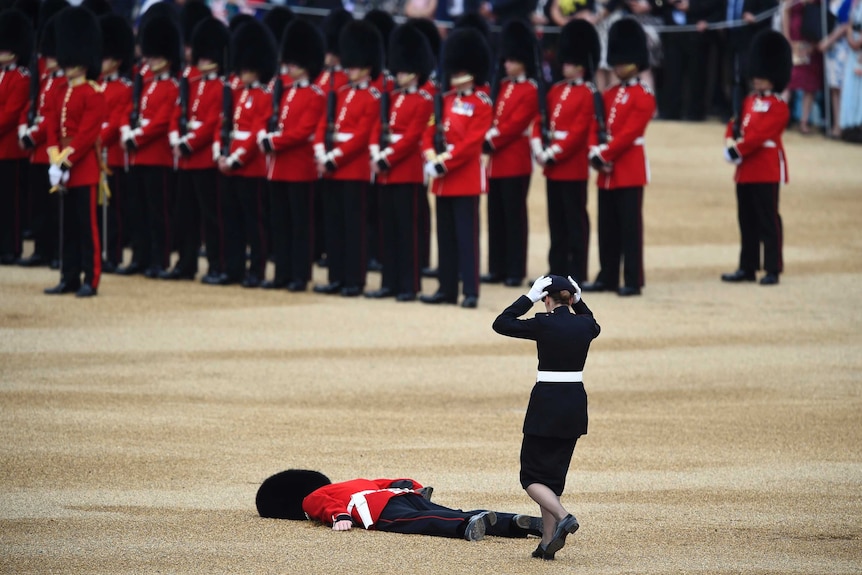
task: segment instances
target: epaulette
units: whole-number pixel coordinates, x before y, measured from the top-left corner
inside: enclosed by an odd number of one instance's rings
[[[15,71],[16,71],[21,75],[25,77],[29,77],[30,76],[30,72],[28,68],[26,67],[20,66],[16,66]]]
[[[590,92],[594,94],[598,92],[598,89],[594,83],[590,81],[586,81],[588,82],[584,82],[584,84],[590,91]]]
[[[322,88],[316,84],[309,84],[310,88],[316,93],[321,96],[326,96],[326,94]]]
[[[489,95],[484,92],[480,91],[477,91],[476,94],[479,98],[481,101],[490,106],[493,106],[493,103]]]
[[[527,83],[531,84],[534,88],[538,89],[538,84],[536,80],[532,78],[531,78],[527,80]]]
[[[653,92],[650,86],[644,82],[639,78],[637,83],[641,86],[645,93],[650,94],[648,95],[653,95]]]
[[[129,78],[123,77],[121,77],[117,80],[125,86],[129,87],[133,87],[133,83]]]
[[[432,101],[433,97],[425,90],[421,90],[421,88],[418,92],[424,99],[428,101]]]
[[[373,87],[369,87],[368,92],[376,99],[380,99],[381,95],[380,91],[377,88]]]

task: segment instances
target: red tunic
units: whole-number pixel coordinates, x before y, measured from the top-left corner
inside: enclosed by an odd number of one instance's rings
[[[126,125],[132,109],[132,94],[133,90],[131,81],[116,75],[104,78],[101,87],[105,102],[106,114],[101,130],[100,137],[102,148],[107,150],[107,165],[112,168],[123,167],[126,161],[126,155],[120,141],[121,126]]]
[[[529,140],[531,124],[538,114],[538,92],[536,83],[532,80],[506,78],[501,81],[499,93],[495,104],[491,130],[487,133],[494,150],[490,157],[489,169],[489,178],[501,178],[527,176],[532,173],[533,166]]]
[[[59,152],[69,149],[74,150],[67,157],[67,162],[71,165],[67,187],[93,186],[99,183],[100,173],[96,145],[106,113],[105,99],[98,84],[94,82],[83,81],[74,85],[68,85],[51,117],[45,120],[47,148],[55,147]]]
[[[444,96],[443,109],[445,137],[449,150],[445,155],[444,163],[446,170],[444,176],[433,178],[432,193],[441,196],[468,196],[479,195],[486,190],[486,179],[481,157],[483,142],[492,120],[492,104],[490,98],[482,91],[469,90],[463,93],[451,91]],[[433,123],[426,129],[423,139],[423,149],[425,157],[434,152],[434,136],[436,127]]]
[[[610,173],[602,172],[598,174],[598,187],[602,189],[641,187],[650,182],[649,167],[644,148],[644,136],[647,126],[655,111],[655,97],[647,86],[636,78],[609,88],[604,95],[608,144],[601,147],[601,157],[612,166]]]
[[[29,152],[21,149],[18,142],[18,127],[21,123],[22,113],[26,118],[26,112],[28,105],[30,75],[27,68],[12,64],[0,68],[0,160],[5,160],[26,158]]]
[[[734,145],[742,160],[735,171],[735,182],[740,183],[767,183],[788,182],[788,174],[785,154],[781,137],[789,119],[789,109],[785,102],[775,95],[770,93],[765,95],[753,94],[748,96],[743,103],[742,112],[741,137]],[[732,122],[727,126],[726,137],[732,138]]]
[[[554,85],[547,95],[547,104],[549,139],[549,145],[554,153],[554,162],[546,165],[543,173],[549,179],[555,181],[586,181],[589,176],[589,144],[595,137],[597,126],[594,115],[593,93],[595,89],[591,83],[562,81]],[[533,127],[533,139],[541,139],[541,133],[538,118]]]
[[[324,93],[328,94],[330,87],[330,82],[336,92],[349,82],[347,75],[340,67],[337,67],[332,69],[327,68],[322,71],[314,83],[324,91]]]
[[[335,132],[333,146],[334,160],[338,168],[328,177],[341,181],[370,181],[371,175],[369,151],[370,135],[375,123],[379,121],[379,91],[366,83],[346,84],[339,90],[336,109]],[[318,125],[315,141],[316,150],[321,150],[324,145],[327,126],[326,114],[323,114]]]
[[[178,140],[183,140],[192,151],[190,156],[180,156],[179,167],[188,170],[213,169],[216,165],[212,150],[212,145],[221,126],[220,118],[223,100],[223,83],[215,72],[199,78],[192,85],[190,81],[187,126],[187,132],[184,137],[179,134],[180,107],[177,107],[176,112],[171,122],[171,131]]]
[[[230,161],[238,161],[240,166],[232,171],[231,175],[250,178],[265,177],[266,173],[266,157],[257,145],[257,136],[259,132],[265,132],[272,109],[272,98],[266,87],[258,83],[243,86],[234,102],[233,127],[229,156]]]
[[[286,86],[282,99],[277,130],[271,137],[274,152],[269,167],[267,179],[277,181],[304,182],[317,180],[319,176],[314,158],[313,138],[321,117],[325,114],[326,95],[319,86],[303,82]]]
[[[391,94],[389,123],[390,135],[390,145],[380,152],[390,166],[390,170],[379,175],[378,182],[382,184],[424,183],[422,148],[422,137],[433,115],[433,98],[423,90],[397,90]],[[371,137],[371,146],[379,144],[381,127],[377,122]]]
[[[350,515],[356,523],[362,525],[367,529],[371,528],[377,521],[383,509],[391,498],[423,488],[417,481],[409,479],[356,479],[327,485],[316,490],[304,498],[302,505],[303,510],[309,518],[331,526],[339,515]],[[414,489],[392,488],[388,486],[400,481],[412,481]]]
[[[174,159],[168,136],[171,121],[178,103],[179,91],[177,81],[165,73],[156,77],[148,84],[141,98],[139,126],[132,133],[136,142],[137,148],[131,156],[132,165],[173,167]]]
[[[62,70],[55,70],[54,72],[43,74],[41,78],[35,127],[29,133],[36,147],[30,151],[30,162],[34,164],[48,164],[49,160],[47,152],[46,133],[43,124],[45,118],[53,114],[59,94],[64,93],[67,82]],[[19,124],[26,124],[29,105],[22,113]]]

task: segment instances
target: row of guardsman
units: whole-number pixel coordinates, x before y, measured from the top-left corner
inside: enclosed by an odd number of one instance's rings
[[[314,262],[325,259],[329,281],[313,291],[350,297],[363,294],[369,265],[382,267],[381,288],[364,296],[435,304],[460,302],[463,308],[477,307],[480,282],[521,286],[527,274],[527,193],[535,161],[546,175],[550,242],[547,272],[586,280],[590,227],[586,204],[590,167],[598,173],[600,275],[584,288],[636,295],[644,284],[641,204],[649,174],[643,136],[655,109],[654,97],[637,75],[648,66],[645,35],[636,20],[622,19],[609,30],[608,62],[621,82],[600,95],[590,81],[600,53],[598,34],[589,22],[575,19],[562,29],[557,52],[563,80],[545,90],[539,44],[529,24],[512,20],[503,26],[496,58],[492,56],[487,26],[479,16],[464,16],[443,42],[433,22],[413,19],[398,26],[386,12],[373,11],[358,20],[345,10],[333,11],[318,25],[275,7],[261,21],[241,14],[224,26],[203,2],[190,0],[178,11],[169,3],[156,3],[143,15],[137,32],[94,0],[72,8],[63,0],[45,0],[35,23],[15,8],[0,13],[1,98],[4,105],[0,136],[0,178],[3,188],[3,264],[60,266],[61,282],[45,293],[97,294],[101,272],[179,280],[195,278],[202,243],[206,253],[205,284],[307,290]],[[480,276],[479,197],[487,192],[487,273]],[[428,191],[434,196],[438,268],[430,270],[431,214]],[[22,259],[22,214],[29,213],[35,251]],[[767,49],[753,64],[754,74],[773,78]],[[438,290],[420,296],[422,276],[437,276]],[[264,278],[269,260],[274,262],[274,278]],[[131,260],[123,266],[124,248],[131,246]]]

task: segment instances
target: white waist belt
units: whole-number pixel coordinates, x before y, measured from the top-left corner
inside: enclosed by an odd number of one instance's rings
[[[537,372],[536,381],[544,383],[579,383],[583,382],[583,371],[569,372],[547,371],[538,370]]]
[[[334,139],[336,142],[343,143],[349,141],[353,138],[353,133],[334,133]]]
[[[391,134],[390,137],[390,141],[391,143],[395,143],[399,141],[403,138],[403,134]]]
[[[354,508],[356,509],[366,529],[370,528],[374,523],[371,513],[368,507],[368,503],[366,499],[366,495],[382,491],[389,491],[398,495],[412,491],[413,490],[402,488],[387,488],[389,489],[371,490],[367,490],[356,493],[351,496],[350,501],[347,507],[347,513],[351,515]]]
[[[561,131],[557,130],[553,132],[553,139],[556,140],[562,140],[568,137],[568,131]]]
[[[776,148],[777,146],[776,142],[771,140],[765,140],[762,146],[766,148]]]
[[[643,137],[639,137],[635,139],[633,144],[639,146],[643,146],[645,143],[645,138]]]
[[[234,140],[244,141],[248,139],[251,135],[251,131],[245,131],[233,130],[232,136]]]
[[[188,128],[192,130],[196,130],[200,128],[203,124],[201,121],[197,120],[190,120],[188,123]]]

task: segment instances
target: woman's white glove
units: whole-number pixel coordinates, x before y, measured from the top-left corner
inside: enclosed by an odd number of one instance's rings
[[[573,297],[573,304],[577,304],[581,299],[581,288],[571,276],[566,277],[570,282],[574,288]]]
[[[549,293],[545,290],[552,282],[551,277],[539,276],[533,283],[527,295],[528,298],[534,303],[538,302]]]

